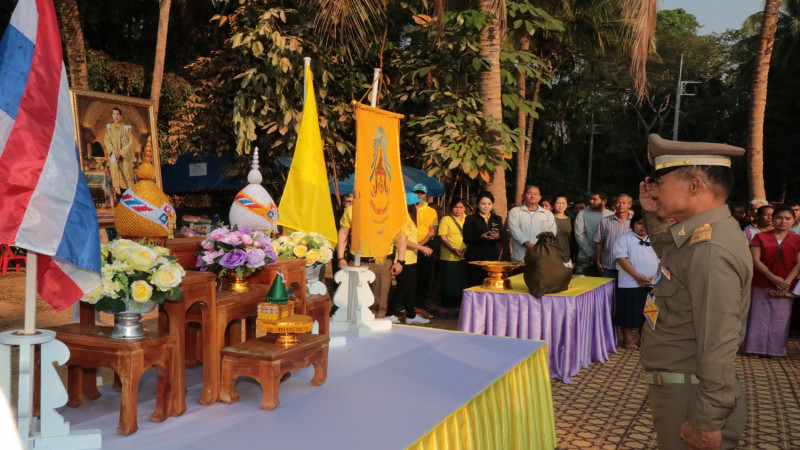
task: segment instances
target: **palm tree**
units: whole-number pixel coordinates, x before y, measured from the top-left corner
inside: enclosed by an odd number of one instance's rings
[[[781,0],[766,0],[759,36],[759,43],[755,57],[753,78],[750,93],[750,104],[748,120],[747,154],[749,190],[751,198],[766,198],[763,171],[763,126],[766,106],[769,69],[776,32]]]
[[[748,124],[747,153],[749,189],[751,198],[766,198],[763,174],[763,125],[766,105],[769,68],[774,43],[781,0],[766,0],[763,15],[754,67],[754,74],[750,94],[750,104]],[[625,0],[626,17],[631,18],[631,32],[633,39],[632,68],[636,81],[636,90],[640,97],[646,92],[646,61],[652,45],[652,38],[655,31],[657,8],[657,0]]]
[[[560,21],[562,27],[547,26],[537,30],[535,34],[530,36],[525,34],[520,37],[520,49],[525,50],[532,46],[541,60],[546,64],[548,74],[555,74],[560,64],[566,60],[565,55],[576,55],[583,51],[603,54],[609,46],[620,41],[619,12],[619,0],[550,0],[538,2],[540,6],[554,21]],[[535,119],[533,113],[526,119],[520,110],[518,116],[519,125],[527,139],[522,140],[517,156],[515,196],[515,204],[521,204],[528,173],[531,141]],[[531,99],[537,104],[543,81],[541,77],[534,80]],[[521,96],[525,95],[525,78],[523,73],[517,77]]]
[[[62,31],[62,37],[64,44],[71,88],[89,90],[88,74],[84,39],[80,21],[80,16],[77,4],[77,0],[58,0],[54,3],[61,19]]]
[[[159,0],[159,18],[153,76],[151,91],[151,100],[153,104],[154,117],[158,118],[159,101],[163,81],[164,65],[169,22],[169,16],[171,5],[171,0]]]
[[[479,34],[480,52],[480,58],[489,63],[489,68],[481,70],[478,77],[479,91],[482,104],[482,112],[486,120],[486,126],[483,138],[494,152],[502,155],[504,151],[502,140],[497,126],[502,120],[501,85],[502,87],[500,60],[501,47],[506,34],[506,7],[505,0],[479,0],[478,9],[487,14],[488,19],[486,24]],[[505,176],[505,171],[499,167],[484,186],[495,198],[495,209],[498,214],[504,217],[507,213],[507,200]]]

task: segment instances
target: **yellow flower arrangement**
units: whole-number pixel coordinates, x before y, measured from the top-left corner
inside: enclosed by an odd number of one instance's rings
[[[102,266],[101,271],[102,284],[84,296],[81,300],[95,305],[97,310],[115,313],[126,311],[143,312],[152,308],[152,303],[162,304],[166,301],[179,301],[183,296],[179,286],[185,273],[184,269],[177,263],[177,259],[169,255],[169,251],[162,247],[144,245],[125,239],[119,239],[101,247]]]
[[[311,233],[295,232],[287,236],[281,236],[273,242],[273,248],[278,257],[304,259],[306,262],[306,266],[312,266],[316,264],[326,264],[333,258],[333,248],[331,244],[325,237],[318,233]]]

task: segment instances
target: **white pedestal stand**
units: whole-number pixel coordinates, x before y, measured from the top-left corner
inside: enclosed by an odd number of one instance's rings
[[[0,387],[10,398],[11,384],[11,346],[19,346],[19,381],[17,410],[19,435],[24,448],[75,449],[101,448],[101,430],[90,430],[70,432],[69,425],[55,410],[68,402],[67,392],[52,363],[65,364],[69,358],[69,350],[63,343],[55,339],[55,333],[48,330],[36,330],[36,334],[26,334],[21,330],[0,332]],[[33,415],[34,361],[34,345],[39,345],[41,349],[40,374],[41,393],[40,398],[40,422]]]
[[[368,283],[375,281],[375,274],[364,266],[344,266],[333,278],[339,285],[332,300],[338,309],[331,319],[330,326],[331,332],[349,332],[358,337],[368,337],[373,330],[390,330],[392,325],[390,319],[377,319],[369,308],[374,302],[374,297]],[[346,341],[338,342],[333,335],[331,339],[332,346],[345,345]]]

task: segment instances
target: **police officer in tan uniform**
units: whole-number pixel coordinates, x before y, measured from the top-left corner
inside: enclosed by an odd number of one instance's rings
[[[649,236],[661,263],[657,281],[645,307],[646,322],[641,353],[644,380],[649,384],[649,397],[660,450],[735,448],[744,429],[747,415],[744,393],[736,377],[736,354],[745,330],[753,268],[747,242],[725,203],[733,184],[730,158],[744,154],[744,149],[721,144],[668,141],[650,134],[648,152],[655,169],[654,177],[645,179],[640,186],[640,200]]]

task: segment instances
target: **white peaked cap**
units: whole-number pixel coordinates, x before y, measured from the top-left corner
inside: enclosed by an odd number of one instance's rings
[[[247,177],[248,183],[237,195],[231,207],[229,215],[231,225],[245,226],[255,230],[262,230],[266,232],[276,231],[278,214],[277,207],[267,190],[261,185],[262,177],[259,168],[258,148],[254,147],[252,168]]]

